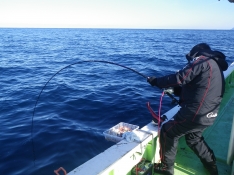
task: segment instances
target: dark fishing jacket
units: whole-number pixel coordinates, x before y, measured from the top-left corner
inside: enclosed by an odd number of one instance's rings
[[[161,88],[175,87],[177,93],[180,97],[180,104],[181,108],[176,116],[180,120],[187,120],[204,125],[212,125],[217,115],[220,104],[224,93],[225,87],[225,81],[223,71],[227,70],[228,66],[227,62],[225,60],[225,55],[220,52],[216,51],[204,51],[195,55],[193,60],[188,63],[187,66],[177,72],[177,73],[162,77],[157,78],[157,86]],[[177,92],[179,88],[179,93]]]

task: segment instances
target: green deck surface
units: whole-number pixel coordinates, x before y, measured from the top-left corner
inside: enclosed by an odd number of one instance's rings
[[[218,170],[220,175],[231,175],[231,165],[227,165],[227,156],[231,130],[234,113],[234,72],[226,80],[226,88],[223,100],[222,101],[218,116],[214,124],[205,130],[203,135],[207,143],[211,148],[214,151],[217,161]],[[174,171],[175,169],[175,175],[205,175],[209,174],[205,169],[199,159],[186,144],[183,136],[179,142],[177,154],[175,164]]]

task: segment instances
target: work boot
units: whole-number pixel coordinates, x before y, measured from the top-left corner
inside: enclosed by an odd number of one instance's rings
[[[218,171],[217,166],[215,161],[211,161],[213,162],[202,162],[204,167],[207,169],[210,174],[211,175],[218,175]]]
[[[174,173],[174,167],[173,166],[169,168],[166,164],[162,163],[155,163],[154,166],[154,173],[157,173],[165,175],[173,175]]]
[[[218,171],[216,163],[216,158],[212,150],[209,151],[213,154],[212,155],[211,158],[212,156],[212,161],[210,162],[208,162],[204,159],[200,159],[203,164],[203,166],[207,169],[210,174],[211,175],[218,175]]]

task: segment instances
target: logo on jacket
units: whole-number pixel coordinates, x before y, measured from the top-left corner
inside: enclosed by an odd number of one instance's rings
[[[209,118],[217,117],[217,113],[209,112],[211,113],[209,113],[206,115],[208,119]]]

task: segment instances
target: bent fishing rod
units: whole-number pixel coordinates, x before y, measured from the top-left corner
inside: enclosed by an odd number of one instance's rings
[[[77,64],[79,64],[87,62],[92,62],[105,63],[114,65],[119,66],[132,71],[136,73],[144,78],[146,78],[147,80],[148,77],[141,73],[140,73],[137,71],[133,69],[123,65],[116,63],[108,61],[98,60],[82,60],[84,61],[79,61],[68,65],[62,68],[54,74],[51,77],[45,84],[41,90],[38,96],[35,104],[33,110],[33,114],[31,124],[31,141],[33,150],[33,154],[34,164],[35,166],[35,153],[34,149],[33,134],[33,129],[34,125],[33,121],[34,121],[35,110],[41,95],[43,91],[49,82],[59,73],[63,70]]]
[[[115,65],[121,67],[122,67],[136,73],[146,79],[148,79],[148,76],[145,75],[133,69],[123,65],[116,63],[108,61],[98,60],[82,60],[84,61],[79,61],[68,65],[62,68],[54,74],[51,77],[45,84],[41,90],[37,98],[36,102],[34,106],[32,119],[31,124],[31,138],[32,142],[33,152],[34,154],[34,150],[33,135],[33,123],[35,112],[36,107],[42,93],[45,88],[50,81],[59,73],[63,70],[77,64],[85,63],[86,62],[94,62],[110,64]],[[173,101],[178,101],[178,100],[174,98],[171,94],[166,92],[167,95],[171,98],[172,98]],[[35,153],[34,155],[34,162],[35,160]]]
[[[64,67],[58,71],[53,75],[51,77],[45,84],[41,90],[37,98],[34,108],[33,113],[33,117],[35,113],[35,109],[37,105],[39,99],[43,91],[49,82],[60,72],[65,69],[74,65],[86,62],[94,62],[105,63],[114,65],[119,66],[132,71],[136,73],[144,78],[148,79],[146,78],[149,78],[145,75],[133,69],[123,65],[116,63],[108,61],[96,60],[86,60],[82,61],[79,61],[68,65]]]
[[[35,113],[35,109],[36,107],[40,97],[43,91],[49,82],[59,73],[63,70],[74,65],[86,62],[94,62],[105,63],[114,65],[119,66],[132,71],[136,73],[144,78],[148,79],[147,78],[149,77],[133,69],[123,65],[116,63],[108,61],[96,60],[85,60],[83,61],[79,61],[68,65],[64,67],[58,71],[53,75],[51,77],[45,84],[41,90],[37,98],[34,108],[33,113],[33,117]]]

